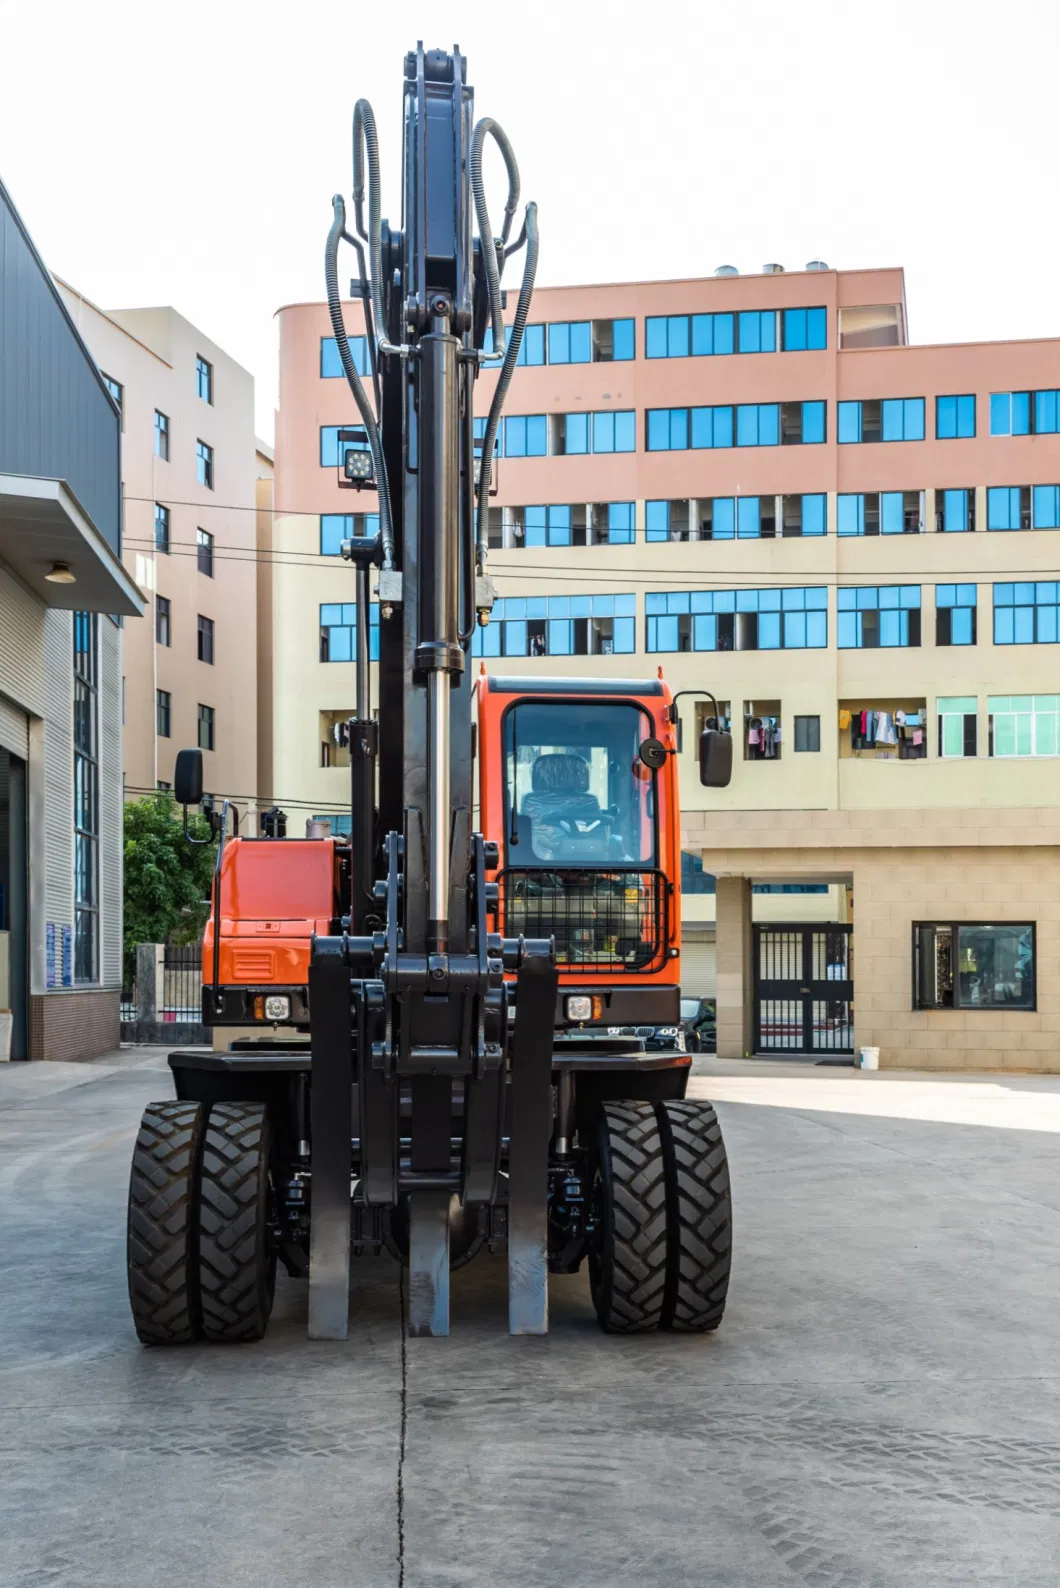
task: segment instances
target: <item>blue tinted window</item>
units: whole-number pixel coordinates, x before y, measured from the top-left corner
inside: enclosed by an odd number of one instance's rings
[[[597,453],[619,453],[635,451],[636,443],[634,410],[609,412],[597,412],[592,415],[593,427],[593,451]]]
[[[320,377],[325,378],[343,378],[344,372],[335,337],[322,337],[320,348]],[[354,366],[358,374],[362,377],[370,373],[367,339],[364,335],[348,335],[348,341]]]
[[[757,628],[738,631],[743,640],[752,640],[751,648],[765,649],[827,647],[827,588],[819,587],[785,589],[651,593],[645,597],[646,647],[649,652],[688,650],[705,651],[719,648],[719,618],[726,622],[727,648],[733,648],[738,635],[730,615],[736,612],[758,614]]]
[[[1043,581],[1038,583],[994,584],[994,644],[1057,643],[1060,632],[1060,608],[1058,604],[1058,587],[1056,581]]]
[[[694,356],[708,356],[714,354],[714,324],[715,316],[708,314],[692,315],[691,322],[691,351]]]
[[[1034,432],[1041,434],[1055,434],[1058,429],[1058,392],[1054,390],[1034,392]]]
[[[569,454],[584,454],[590,452],[589,425],[589,415],[582,412],[564,415],[564,451]]]
[[[538,323],[525,326],[516,365],[537,366],[545,364],[545,325]]]
[[[682,450],[688,448],[688,409],[657,409],[647,411],[647,449],[651,451],[668,450]]]
[[[650,358],[663,358],[668,356],[667,337],[667,322],[665,317],[647,317],[645,323],[645,357]]]
[[[646,541],[666,541],[669,536],[670,512],[670,505],[668,500],[661,501],[656,500],[646,502]]]
[[[319,658],[322,663],[349,662],[354,660],[356,652],[355,637],[356,603],[327,603],[320,606],[320,645]],[[369,610],[369,659],[376,662],[379,658],[379,610],[377,602],[371,602]]]
[[[635,322],[631,317],[612,321],[612,361],[629,361],[635,359]]]
[[[338,442],[338,430],[352,430],[359,427],[351,424],[342,426],[320,426],[320,462],[322,467],[338,468],[340,461],[340,454],[355,450],[366,450],[368,445],[367,440]]]
[[[826,404],[822,401],[807,401],[802,403],[802,444],[823,444],[826,439]]]
[[[826,534],[826,511],[827,499],[825,493],[803,494],[802,501],[802,536],[817,536]]]
[[[548,327],[548,359],[550,364],[587,363],[591,361],[591,325],[589,321],[552,323]]]
[[[919,646],[919,612],[921,593],[919,586],[884,586],[880,587],[843,587],[837,591],[839,648],[861,648],[865,646],[898,647]],[[910,613],[917,610],[917,618],[911,623]]]
[[[694,449],[725,448],[733,446],[733,408],[727,406],[696,408],[691,411],[691,444]]]
[[[760,538],[760,504],[759,497],[739,497],[737,504],[737,532],[738,538]]]
[[[628,544],[634,541],[634,521],[635,504],[631,502],[608,503],[608,541],[612,544]]]
[[[848,535],[859,536],[864,534],[865,516],[864,494],[860,493],[840,493],[837,502],[837,531],[840,536]]]
[[[735,498],[714,498],[712,504],[712,538],[716,540],[735,538]]]
[[[825,307],[784,309],[783,340],[784,349],[788,351],[813,350],[825,349],[827,342],[827,321]]]
[[[726,355],[733,354],[735,347],[735,316],[730,313],[720,313],[712,316],[713,324],[713,350],[715,355]]]
[[[963,489],[949,489],[942,492],[942,527],[945,532],[962,532],[969,530],[968,491]]]
[[[776,311],[745,311],[738,314],[738,345],[740,353],[775,352],[776,318]]]
[[[989,487],[987,491],[987,530],[1014,530],[1020,528],[1020,487]]]
[[[689,323],[688,316],[681,315],[667,317],[668,347],[668,357],[684,357],[689,355]]]
[[[975,396],[971,394],[940,396],[936,398],[936,436],[940,439],[971,438],[975,437]]]
[[[1035,528],[1060,528],[1060,486],[1035,486],[1033,490],[1033,522]]]
[[[340,556],[342,542],[353,536],[353,515],[333,514],[321,514],[320,519],[320,553],[325,556]]]
[[[857,443],[861,442],[861,403],[857,401],[840,401],[838,405],[838,440],[839,444]]]
[[[882,534],[902,534],[904,527],[904,496],[902,492],[883,492],[880,499],[881,519],[880,528]]]
[[[737,446],[777,445],[779,441],[779,404],[752,404],[737,406]]]

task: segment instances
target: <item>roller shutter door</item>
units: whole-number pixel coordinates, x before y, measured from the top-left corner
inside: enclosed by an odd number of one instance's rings
[[[681,961],[681,993],[688,996],[716,997],[716,944],[713,929],[709,933],[693,928],[685,928],[682,932]]]

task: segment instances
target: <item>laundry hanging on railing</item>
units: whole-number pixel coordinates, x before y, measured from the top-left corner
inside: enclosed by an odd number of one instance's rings
[[[849,730],[851,750],[857,752],[877,749],[887,752],[897,749],[899,759],[919,759],[927,755],[920,711],[898,708],[893,712],[882,709],[864,709],[860,711],[842,708],[839,713],[839,726],[841,731]]]

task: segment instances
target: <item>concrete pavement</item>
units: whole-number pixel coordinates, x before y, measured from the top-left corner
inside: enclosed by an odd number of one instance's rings
[[[602,1337],[596,1329],[584,1275],[552,1281],[553,1332],[546,1341],[507,1338],[504,1263],[480,1261],[454,1276],[452,1338],[401,1344],[396,1267],[387,1259],[356,1267],[350,1341],[342,1345],[305,1343],[305,1287],[281,1277],[270,1335],[260,1347],[144,1351],[132,1333],[124,1287],[124,1203],[130,1148],[143,1102],[170,1093],[161,1055],[124,1052],[99,1065],[14,1067],[0,1075],[0,1584],[5,1588],[264,1588],[665,1588],[812,1586],[816,1588],[1053,1588],[1060,1574],[1060,1175],[1060,1082],[1056,1078],[869,1076],[788,1065],[701,1065],[693,1087],[718,1098],[735,1180],[736,1246],[730,1306],[720,1333],[707,1339]]]

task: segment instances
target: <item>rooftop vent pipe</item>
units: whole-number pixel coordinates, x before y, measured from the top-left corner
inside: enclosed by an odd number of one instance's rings
[[[826,262],[818,259],[807,262],[805,268],[807,272],[819,272],[826,271],[830,268]]]
[[[735,266],[724,264],[717,267],[714,272],[715,277],[729,277],[736,276],[740,273]]]

